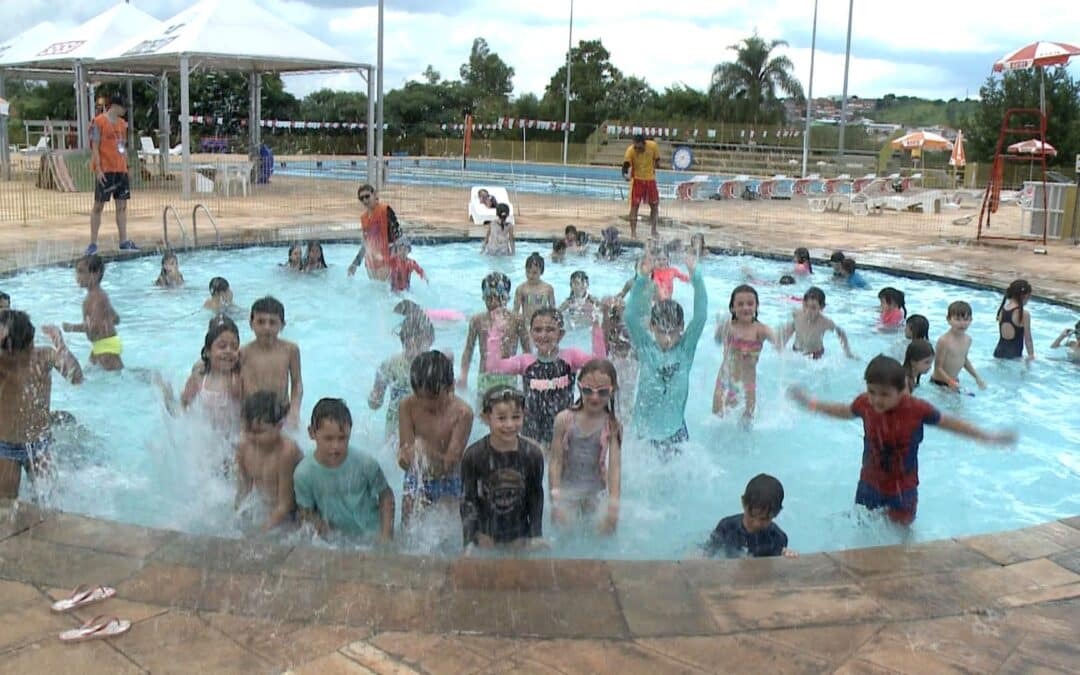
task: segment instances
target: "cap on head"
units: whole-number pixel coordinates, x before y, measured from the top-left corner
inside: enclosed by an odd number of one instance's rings
[[[118,94],[115,94],[109,97],[109,106],[118,106],[122,108],[126,108],[126,104],[124,99]]]

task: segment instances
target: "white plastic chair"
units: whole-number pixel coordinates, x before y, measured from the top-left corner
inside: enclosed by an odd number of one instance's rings
[[[480,186],[472,186],[468,207],[468,211],[472,224],[481,225],[496,220],[496,210],[480,203],[478,196],[480,190],[484,188],[500,204],[506,204],[510,210],[507,222],[511,224],[515,224],[515,209],[509,200],[508,191],[504,187]]]
[[[220,186],[224,195],[229,196],[231,192],[232,183],[239,183],[242,192],[245,197],[248,195],[250,184],[251,162],[244,162],[242,163],[228,163],[218,164],[215,171],[215,185]]]

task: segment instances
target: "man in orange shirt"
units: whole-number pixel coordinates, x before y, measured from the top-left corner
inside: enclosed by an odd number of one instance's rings
[[[108,109],[94,118],[90,131],[91,151],[91,169],[95,175],[95,199],[91,214],[91,240],[85,255],[94,255],[98,249],[97,243],[103,209],[110,199],[115,199],[116,217],[121,250],[137,252],[138,248],[126,235],[127,215],[127,202],[130,196],[129,180],[126,155],[127,123],[122,117],[125,111],[123,98],[114,95],[110,99]]]
[[[646,140],[642,134],[636,134],[633,139],[633,143],[627,148],[622,166],[622,177],[631,183],[630,207],[629,220],[632,239],[636,238],[636,230],[639,206],[642,201],[647,201],[650,209],[651,238],[658,238],[657,228],[659,196],[656,179],[656,171],[660,162],[660,149],[654,140]]]
[[[348,275],[352,276],[362,261],[370,278],[382,281],[389,279],[391,269],[390,262],[390,244],[397,240],[401,234],[400,225],[394,212],[387,204],[380,203],[374,188],[371,184],[362,184],[358,190],[358,198],[361,202],[364,210],[361,215],[361,223],[363,242],[357,255],[348,269]]]

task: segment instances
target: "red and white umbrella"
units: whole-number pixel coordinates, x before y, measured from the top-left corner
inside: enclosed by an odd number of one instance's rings
[[[960,130],[954,143],[952,152],[948,164],[955,167],[964,167],[966,164],[966,156],[964,147],[962,130]]]
[[[1007,149],[1009,153],[1022,154],[1056,156],[1058,152],[1053,146],[1038,139],[1029,139],[1024,141],[1009,145]]]
[[[927,131],[914,131],[891,141],[891,148],[899,150],[911,150],[917,148],[923,150],[949,150],[953,148],[953,144],[941,135]]]
[[[1080,55],[1080,48],[1066,43],[1039,41],[1020,48],[1004,56],[994,64],[993,71],[998,72],[1067,64],[1072,56]]]

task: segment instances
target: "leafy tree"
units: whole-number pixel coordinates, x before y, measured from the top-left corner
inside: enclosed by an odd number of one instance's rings
[[[694,89],[683,84],[676,84],[667,88],[654,99],[649,115],[650,119],[675,119],[702,120],[711,118],[711,109],[709,97],[705,92]]]
[[[439,83],[442,79],[441,73],[434,68],[430,63],[426,68],[422,76],[427,84],[434,85]]]
[[[540,109],[541,105],[540,100],[535,94],[527,93],[520,96],[513,102],[509,113],[516,118],[531,119],[537,119],[540,115]]]
[[[314,121],[330,121],[355,122],[367,120],[367,98],[366,93],[338,91],[327,89],[321,89],[306,96],[300,103],[300,113],[304,119]]]
[[[581,40],[577,47],[571,48],[571,117],[578,125],[575,137],[586,137],[594,126],[608,117],[608,95],[614,84],[624,76],[610,61],[610,54],[600,40]],[[566,68],[565,62],[551,78],[546,88],[541,107],[542,112],[545,116],[555,119],[562,119],[565,104]]]
[[[512,80],[515,70],[508,65],[495,53],[491,51],[485,39],[478,36],[473,42],[468,62],[460,67],[459,72],[462,82],[469,94],[474,112],[480,115],[492,116],[501,113],[507,108],[509,95],[513,89]]]
[[[640,119],[645,111],[653,107],[657,97],[656,92],[642,79],[635,76],[621,76],[615,80],[606,93],[604,109],[606,117],[618,119]]]
[[[794,66],[787,56],[772,56],[773,51],[788,44],[782,40],[774,40],[767,42],[756,33],[729,48],[738,52],[735,61],[718,64],[714,67],[710,89],[715,109],[728,122],[776,123],[783,120],[783,108],[777,96],[778,90],[801,101],[803,97],[802,86],[793,74]]]

